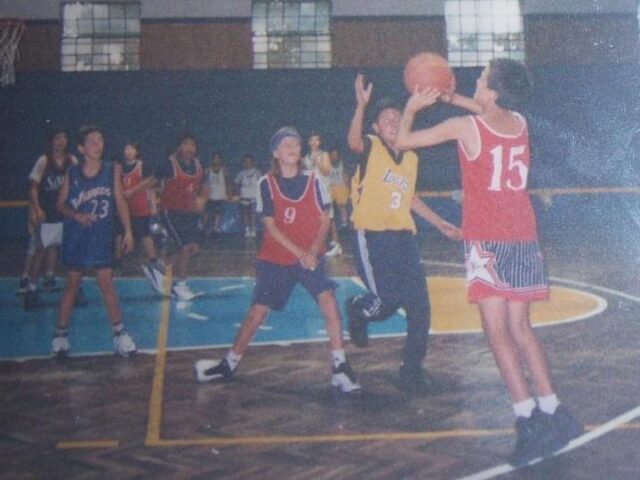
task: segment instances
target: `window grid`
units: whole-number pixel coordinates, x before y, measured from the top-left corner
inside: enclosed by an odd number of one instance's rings
[[[331,0],[253,0],[252,5],[252,17],[254,69],[295,68],[331,68],[331,43],[330,26]]]
[[[447,29],[448,53],[448,61],[455,66],[484,66],[493,58],[504,57],[525,61],[525,48],[522,16],[519,0],[447,0],[445,4],[445,13]]]
[[[62,71],[76,71],[139,70],[139,54],[140,30],[140,2],[124,1],[122,2],[65,2],[62,6],[62,29],[61,52]]]

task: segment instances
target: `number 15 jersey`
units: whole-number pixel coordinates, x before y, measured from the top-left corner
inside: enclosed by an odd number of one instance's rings
[[[527,183],[530,164],[530,154],[529,137],[526,121],[521,115],[513,113],[522,123],[521,131],[514,135],[508,135],[497,132],[478,116],[469,116],[477,132],[480,143],[480,149],[476,158],[471,158],[459,141],[458,150],[462,175],[463,198],[462,207],[462,233],[465,240],[507,241],[520,242],[533,241],[537,239],[535,215],[527,189]]]

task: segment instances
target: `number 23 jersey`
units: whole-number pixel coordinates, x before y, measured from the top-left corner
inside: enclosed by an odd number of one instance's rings
[[[95,221],[89,226],[84,226],[71,218],[65,217],[64,224],[63,251],[63,262],[68,266],[84,267],[101,266],[108,266],[112,263],[113,229],[113,212],[115,204],[114,191],[114,167],[112,163],[103,163],[102,167],[98,174],[92,177],[85,177],[82,172],[82,163],[69,167],[68,174],[69,188],[66,200],[67,206],[81,213],[92,213]]]
[[[462,207],[462,233],[465,240],[507,241],[522,242],[537,240],[535,215],[527,189],[527,183],[530,164],[530,146],[526,120],[519,114],[512,112],[522,123],[521,131],[514,135],[508,135],[497,132],[478,116],[469,116],[478,134],[480,145],[479,155],[471,159],[459,141],[458,150],[462,175],[463,198]]]

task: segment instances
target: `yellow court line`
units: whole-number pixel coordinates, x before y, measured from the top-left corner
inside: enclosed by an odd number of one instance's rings
[[[56,444],[56,448],[61,450],[68,449],[86,449],[109,448],[119,448],[119,441],[115,440],[88,440],[86,441],[61,441]]]
[[[149,415],[145,445],[156,445],[160,440],[160,436],[162,417],[163,394],[167,349],[168,331],[170,312],[170,287],[172,283],[172,269],[168,266],[163,287],[165,297],[162,304],[161,319],[159,327],[156,354],[156,359],[151,396],[149,404]]]

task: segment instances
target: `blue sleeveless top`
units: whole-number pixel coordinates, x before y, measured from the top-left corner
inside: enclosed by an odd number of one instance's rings
[[[78,165],[73,165],[68,169],[69,181],[69,191],[65,202],[67,206],[81,213],[93,213],[95,220],[90,226],[84,226],[73,219],[65,216],[62,255],[63,263],[69,267],[84,268],[101,268],[110,267],[113,259],[113,222],[115,205],[114,186],[114,168],[112,163],[103,163],[102,167],[98,174],[90,178],[83,175],[82,162]]]

